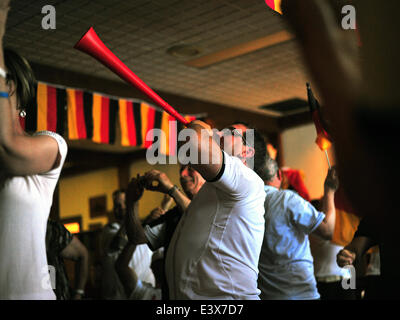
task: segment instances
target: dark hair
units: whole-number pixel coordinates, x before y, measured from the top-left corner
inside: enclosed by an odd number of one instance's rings
[[[260,177],[263,181],[271,181],[272,179],[277,173],[279,169],[277,162],[273,159],[268,157],[264,162],[265,163],[261,166],[259,168],[256,172]]]
[[[36,91],[35,87],[36,81],[32,70],[27,60],[11,49],[5,47],[4,52],[4,58],[5,66],[7,70],[7,84],[10,84],[11,80],[15,84],[17,97],[17,108],[20,109],[25,108],[29,109],[32,105],[34,101],[36,95]]]
[[[117,200],[118,196],[123,193],[126,193],[125,189],[118,189],[114,191],[112,195],[113,203],[113,211],[114,215],[117,220],[121,220],[124,218],[125,212],[125,211],[121,205]]]
[[[255,151],[254,158],[254,171],[257,172],[264,164],[267,158],[269,158],[268,155],[267,151],[266,142],[263,136],[258,130],[253,128],[254,132],[254,147]],[[246,136],[246,131],[244,134],[245,138]]]
[[[126,190],[124,189],[119,189],[115,190],[112,194],[112,198],[115,206],[115,203],[117,199],[118,196],[123,193],[126,193]]]
[[[269,158],[266,145],[267,144],[266,140],[262,134],[253,126],[252,125],[242,121],[237,121],[232,124],[239,124],[243,125],[248,129],[252,129],[254,133],[254,145],[255,153],[253,158],[254,158],[253,170],[257,173],[264,164],[267,158]],[[246,130],[243,134],[243,137],[248,141]]]

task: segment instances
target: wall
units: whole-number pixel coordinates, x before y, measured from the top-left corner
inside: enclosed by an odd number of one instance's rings
[[[328,169],[328,165],[325,153],[321,151],[315,143],[316,133],[314,123],[309,124],[289,129],[282,132],[281,137],[281,146],[283,157],[283,164],[288,167],[302,170],[304,174],[304,180],[305,184],[308,189],[311,199],[320,198],[323,194],[323,184]],[[331,165],[334,164],[334,160],[332,152],[328,152]]]
[[[108,211],[112,210],[112,192],[118,188],[118,173],[117,168],[112,168],[108,169],[100,170],[76,176],[61,178],[59,183],[60,207],[60,219],[70,218],[81,215],[82,217],[82,231],[86,231],[89,230],[89,225],[96,223],[106,224],[108,221],[108,217],[101,217],[93,219],[90,218],[89,203],[89,198],[96,196],[107,195],[107,209]]]

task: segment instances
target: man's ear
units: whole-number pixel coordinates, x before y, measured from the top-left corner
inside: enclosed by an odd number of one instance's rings
[[[282,181],[283,175],[282,171],[280,170],[282,169],[278,169],[277,175],[277,179],[280,181]]]

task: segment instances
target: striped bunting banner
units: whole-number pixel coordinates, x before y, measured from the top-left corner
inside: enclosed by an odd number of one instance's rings
[[[29,131],[49,131],[56,132],[62,135],[64,134],[65,111],[65,90],[63,89],[39,82],[37,86],[36,107],[36,111],[31,115],[27,115],[26,124],[26,129]]]
[[[184,127],[167,113],[142,101],[109,96],[74,88],[70,88],[38,82],[36,98],[33,102],[33,106],[28,108],[26,118],[21,119],[21,125],[26,131],[31,132],[46,130],[56,132],[61,135],[65,135],[65,122],[68,127],[68,139],[72,140],[83,139],[91,139],[94,143],[114,144],[116,137],[116,123],[118,118],[121,131],[121,145],[148,148],[153,144],[153,140],[159,138],[153,136],[152,129],[161,129],[164,134],[159,151],[166,155],[176,155],[178,133]],[[185,119],[190,121],[197,118],[186,114]]]
[[[84,106],[83,91],[80,90],[67,88],[66,90],[67,94],[68,123],[68,137],[70,140],[83,139],[87,139],[87,133],[86,128]]]

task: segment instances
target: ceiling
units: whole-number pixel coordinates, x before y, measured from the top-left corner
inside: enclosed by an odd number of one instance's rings
[[[91,25],[103,41],[119,58],[153,89],[234,107],[254,110],[264,105],[294,98],[306,99],[305,83],[308,77],[295,41],[291,40],[246,54],[199,69],[184,64],[189,60],[242,44],[283,31],[286,27],[280,15],[267,8],[264,0],[186,0],[61,0],[57,1],[43,0],[12,0],[4,43],[18,51],[30,61],[108,79],[122,81],[110,71],[87,55],[74,49],[74,45]],[[41,26],[42,19],[45,15],[41,13],[42,7],[49,4],[56,8],[56,30],[44,30]],[[190,45],[196,47],[200,52],[196,57],[179,57],[168,54],[166,50],[175,45]]]

